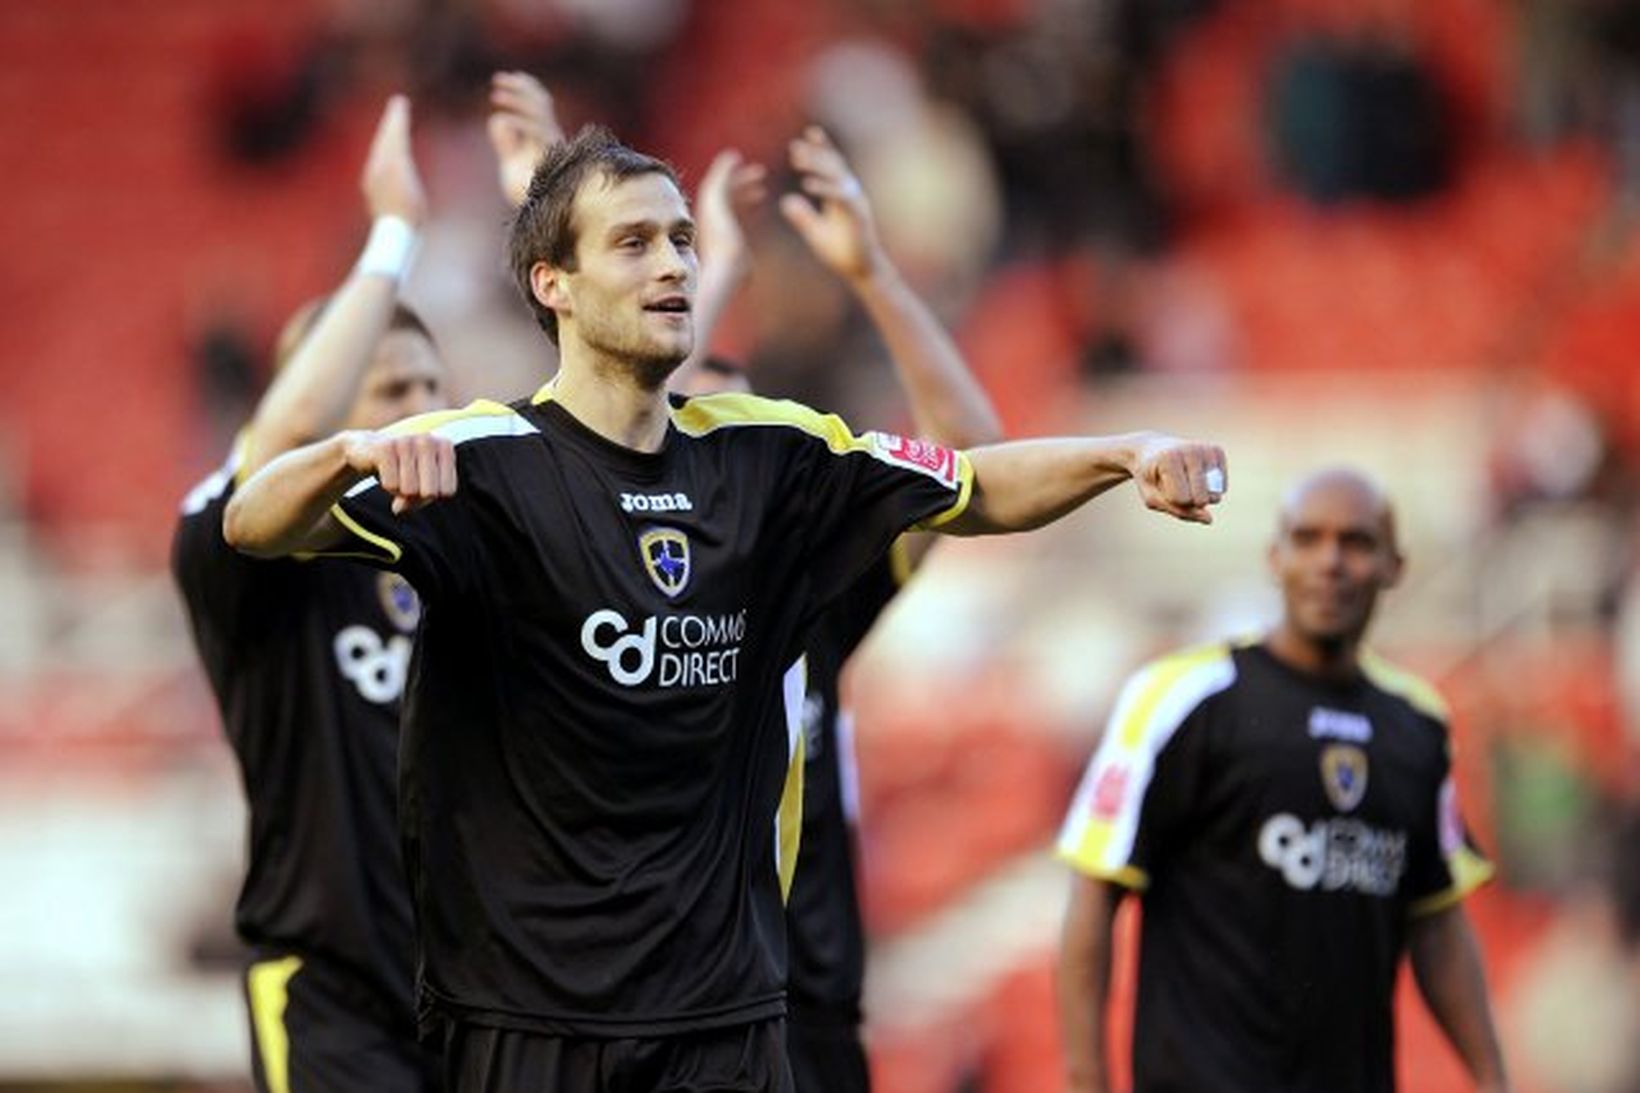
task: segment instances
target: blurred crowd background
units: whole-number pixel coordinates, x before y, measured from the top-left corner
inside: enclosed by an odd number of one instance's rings
[[[1262,558],[1281,488],[1308,468],[1344,460],[1379,474],[1401,506],[1411,573],[1381,614],[1378,648],[1437,682],[1452,704],[1467,811],[1502,878],[1469,904],[1485,943],[1507,1051],[1523,1092],[1632,1093],[1640,1089],[1640,594],[1635,509],[1640,430],[1640,6],[1622,0],[88,0],[0,0],[0,939],[0,1089],[244,1090],[245,1038],[230,920],[243,840],[240,794],[163,565],[178,499],[219,461],[266,379],[273,334],[296,304],[340,281],[365,233],[356,173],[385,95],[408,90],[435,219],[407,294],[439,335],[460,396],[516,397],[541,383],[553,360],[501,272],[502,207],[482,126],[489,72],[519,67],[546,81],[568,126],[601,120],[694,178],[727,145],[778,169],[787,139],[809,120],[826,124],[860,171],[892,254],[944,315],[1015,435],[1153,427],[1217,439],[1230,450],[1232,493],[1211,530],[1161,525],[1122,492],[1036,537],[944,546],[869,645],[850,682],[860,728],[873,1065],[883,1093],[1052,1093],[1060,1084],[1050,970],[1067,880],[1045,851],[1123,674],[1171,645],[1255,629],[1276,610]],[[750,365],[759,388],[843,411],[858,428],[905,425],[882,349],[847,298],[774,215],[755,227],[755,273],[715,344]],[[1398,1051],[1408,1093],[1465,1089],[1456,1062],[1408,994]]]

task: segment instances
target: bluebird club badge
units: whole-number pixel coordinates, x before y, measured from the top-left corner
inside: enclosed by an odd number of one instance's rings
[[[687,585],[690,573],[690,554],[688,537],[681,531],[670,528],[653,527],[644,531],[639,537],[640,552],[648,575],[658,588],[669,598],[675,598]]]

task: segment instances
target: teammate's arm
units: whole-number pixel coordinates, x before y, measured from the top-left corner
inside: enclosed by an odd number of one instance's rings
[[[457,479],[454,446],[446,439],[426,433],[400,434],[350,430],[314,444],[293,450],[266,465],[238,489],[224,512],[223,536],[232,547],[261,558],[332,549],[346,538],[347,533],[330,510],[355,484],[373,475],[392,500],[393,512],[402,513],[456,493]]]
[[[345,417],[389,321],[416,233],[427,218],[427,201],[410,149],[410,103],[402,96],[392,96],[382,115],[361,175],[361,187],[374,222],[371,242],[358,264],[265,393],[253,417],[238,474],[246,478],[278,455],[336,431]]]
[[[1057,983],[1058,1002],[1066,1065],[1067,1093],[1106,1093],[1109,1087],[1107,1042],[1107,1019],[1113,947],[1113,924],[1124,890],[1121,886],[1077,872],[1073,873],[1071,894],[1061,939]]]
[[[1510,1088],[1491,1014],[1478,942],[1460,903],[1410,920],[1408,931],[1408,947],[1415,978],[1423,998],[1477,1084],[1480,1093],[1506,1093]]]
[[[1003,432],[994,408],[939,320],[901,277],[879,239],[870,202],[845,159],[820,127],[812,126],[789,144],[790,163],[799,173],[803,190],[818,201],[818,209],[801,195],[789,194],[780,201],[781,212],[820,262],[847,285],[865,309],[888,348],[902,388],[906,393],[918,434],[950,447],[967,448],[998,442]]]
[[[499,182],[503,195],[513,208],[521,207],[526,197],[535,169],[550,148],[564,139],[564,132],[557,118],[551,93],[534,77],[524,72],[504,71],[492,75],[487,133],[496,157]]]
[[[981,535],[1029,530],[1049,524],[1122,482],[1133,479],[1147,507],[1189,522],[1212,523],[1210,506],[1219,502],[1227,486],[1225,455],[1219,446],[1151,433],[1135,433],[1111,437],[1069,438],[1016,441],[969,450],[966,454],[974,474],[973,495],[963,512],[934,529],[946,534]]]
[[[741,221],[741,213],[764,199],[766,170],[760,165],[745,162],[738,151],[726,148],[713,159],[696,193],[695,209],[701,265],[693,312],[694,347],[669,381],[674,389],[686,389],[688,376],[709,355],[712,333],[750,271],[750,252]]]

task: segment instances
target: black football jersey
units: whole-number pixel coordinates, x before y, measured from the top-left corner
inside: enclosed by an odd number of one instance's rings
[[[1394,1088],[1392,994],[1409,918],[1448,906],[1487,878],[1491,867],[1476,854],[1460,817],[1451,774],[1445,709],[1431,687],[1371,656],[1353,681],[1329,683],[1284,665],[1261,644],[1207,647],[1164,658],[1137,673],[1126,685],[1065,822],[1058,849],[1074,868],[1139,890],[1143,912],[1134,1053],[1135,1089],[1142,1092],[1207,1089],[1256,1093],[1387,1093]]]
[[[422,594],[424,614],[406,698],[400,807],[430,1011],[484,1023],[579,1035],[653,1035],[757,1020],[782,1013],[786,970],[781,883],[797,828],[787,770],[800,749],[783,676],[817,617],[910,526],[945,521],[966,507],[973,476],[964,456],[939,447],[879,434],[854,436],[840,420],[792,404],[733,394],[675,401],[663,449],[645,454],[606,441],[554,402],[550,385],[531,399],[424,416],[395,428],[441,434],[455,444],[460,489],[454,497],[397,517],[375,480],[362,481],[333,510],[354,535],[343,547],[402,573]]]
[[[396,760],[400,706],[420,602],[404,578],[343,561],[254,560],[233,550],[222,537],[223,511],[234,490],[236,459],[195,488],[185,501],[173,540],[172,567],[225,730],[240,766],[249,812],[247,871],[236,909],[237,932],[253,948],[323,958],[352,969],[378,990],[395,1015],[411,1021],[414,955],[408,890],[400,863],[395,803]]]

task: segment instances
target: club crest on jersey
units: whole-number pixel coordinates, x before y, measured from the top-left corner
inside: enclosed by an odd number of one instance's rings
[[[395,573],[383,572],[378,575],[378,595],[385,614],[398,629],[407,633],[413,631],[419,623],[421,609],[418,595],[410,584],[401,576]]]
[[[1341,812],[1353,811],[1361,802],[1367,789],[1369,767],[1366,753],[1361,748],[1351,745],[1340,744],[1329,746],[1322,751],[1320,761],[1323,786],[1332,804]]]
[[[689,541],[685,533],[673,528],[652,527],[640,534],[638,542],[645,569],[652,581],[666,596],[676,598],[687,585],[691,570]]]

